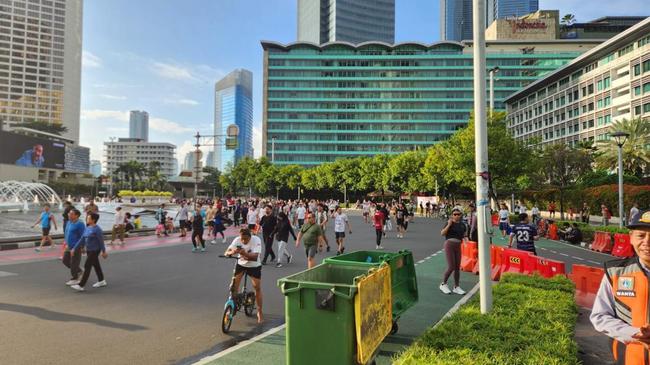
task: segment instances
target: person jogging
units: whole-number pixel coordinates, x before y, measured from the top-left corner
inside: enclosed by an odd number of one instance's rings
[[[45,204],[42,212],[38,219],[32,227],[35,227],[40,224],[42,234],[39,246],[35,248],[35,252],[40,252],[41,247],[46,243],[44,242],[49,242],[50,248],[54,247],[54,243],[50,235],[50,231],[53,224],[55,230],[58,230],[57,225],[54,216],[50,211],[50,204]]]
[[[187,229],[188,209],[184,201],[183,203],[182,201],[180,210],[179,210],[174,218],[174,220],[178,219],[179,223],[179,226],[181,233],[178,237],[185,237],[187,233]]]
[[[534,241],[539,239],[539,235],[535,226],[529,224],[529,217],[527,213],[520,213],[519,218],[520,222],[513,227],[508,244],[509,248],[513,246],[513,242],[516,242],[516,248],[520,250],[531,252],[535,255],[537,255]]]
[[[276,261],[276,256],[273,250],[274,231],[277,224],[277,218],[273,214],[273,209],[271,205],[267,205],[265,208],[265,215],[259,220],[259,224],[262,228],[263,238],[265,250],[264,256],[262,261],[262,265],[266,265],[268,257],[271,256],[271,261]]]
[[[72,208],[68,214],[68,222],[64,234],[64,241],[66,246],[62,260],[62,262],[70,271],[71,275],[71,279],[65,283],[69,286],[79,284],[80,276],[82,270],[80,269],[81,253],[79,248],[75,249],[78,251],[72,254],[70,247],[80,240],[85,230],[85,225],[83,221],[79,219],[82,213],[78,209]]]
[[[451,217],[441,232],[441,235],[445,237],[444,248],[448,267],[444,274],[442,282],[439,287],[440,291],[446,294],[454,293],[460,295],[464,295],[465,291],[459,286],[460,276],[461,250],[461,244],[462,240],[466,235],[467,229],[465,225],[462,221],[462,212],[458,209],[453,209],[451,213]],[[452,272],[454,276],[454,289],[450,290],[447,283]]]
[[[276,267],[282,267],[281,261],[283,256],[286,256],[287,260],[287,263],[291,263],[292,257],[287,248],[289,235],[293,236],[295,242],[297,238],[294,231],[290,221],[286,213],[281,211],[278,215],[277,225],[272,233],[277,239],[278,243],[278,247],[277,262]]]
[[[205,242],[203,237],[204,229],[204,224],[203,217],[200,210],[200,205],[197,206],[190,220],[192,227],[192,232],[191,239],[193,247],[191,252],[195,252],[199,249],[197,243],[200,243],[201,246],[200,251],[205,253]]]
[[[74,256],[81,253],[77,250],[85,247],[87,257],[84,265],[84,269],[82,277],[79,283],[71,286],[71,288],[77,291],[85,291],[84,287],[89,278],[91,270],[94,268],[98,281],[92,287],[97,288],[107,286],[99,260],[100,254],[105,260],[108,256],[104,242],[102,229],[97,224],[99,217],[98,213],[90,213],[86,219],[86,227],[82,236],[79,241],[70,248],[71,255]]]
[[[311,268],[315,266],[315,256],[318,250],[318,246],[324,244],[324,234],[320,226],[316,222],[316,218],[314,213],[307,213],[307,222],[302,226],[296,239],[296,248],[298,248],[301,241],[303,241],[308,262],[308,268]]]
[[[341,207],[337,206],[335,209],[334,218],[334,225],[335,235],[337,246],[337,256],[343,253],[345,249],[344,245],[346,226],[350,235],[352,232],[347,215],[343,213]]]
[[[383,230],[385,218],[384,219],[384,214],[380,209],[376,209],[372,218],[373,226],[375,230],[376,238],[376,250],[380,250],[384,248],[380,244],[384,234]]]

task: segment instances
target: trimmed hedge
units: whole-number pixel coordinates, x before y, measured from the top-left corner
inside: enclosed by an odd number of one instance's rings
[[[547,364],[552,365],[579,364],[574,332],[578,312],[574,300],[574,287],[571,281],[560,275],[548,280],[538,276],[526,276],[515,274],[505,274],[493,290],[494,298],[492,311],[486,315],[480,314],[479,297],[475,297],[435,328],[430,329],[394,360],[394,364],[403,365],[425,364],[432,365],[480,364],[493,365],[518,364]]]

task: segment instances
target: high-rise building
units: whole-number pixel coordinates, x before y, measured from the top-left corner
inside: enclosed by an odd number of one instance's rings
[[[298,0],[298,41],[319,44],[337,41],[342,41],[356,44],[368,41],[378,41],[390,44],[394,43],[395,31],[395,0]]]
[[[442,40],[455,41],[469,40],[473,39],[472,0],[440,0],[440,32]],[[486,7],[486,28],[496,19],[511,17],[516,17],[535,12],[539,9],[539,0],[487,0]]]
[[[275,164],[287,164],[316,165],[343,157],[370,156],[378,154],[392,154],[429,146],[446,139],[457,130],[465,126],[473,108],[473,63],[471,42],[441,42],[430,45],[411,43],[388,45],[381,43],[368,43],[356,46],[341,42],[319,46],[309,43],[294,43],[287,46],[272,42],[262,42],[264,53],[262,154],[270,159],[273,140],[275,138]],[[495,83],[495,108],[502,110],[505,97],[569,62],[602,41],[551,40],[539,41],[516,40],[487,42],[487,68],[501,67]]]
[[[206,158],[206,166],[211,167],[216,167],[215,155],[214,151],[209,151]]]
[[[508,127],[515,138],[530,143],[541,144],[564,143],[574,146],[580,142],[606,140],[610,138],[612,122],[625,118],[650,118],[650,17],[585,53],[568,64],[509,96],[505,100],[508,112]]]
[[[102,171],[102,166],[101,161],[97,160],[91,160],[90,163],[90,172],[94,177],[98,177],[101,175]]]
[[[187,171],[194,171],[196,167],[196,152],[194,151],[190,151],[185,154],[182,167],[182,170]]]
[[[228,163],[235,163],[245,157],[253,157],[252,143],[253,133],[253,123],[252,72],[244,69],[236,69],[215,84],[215,110],[214,135],[226,135],[228,125],[235,124],[239,129],[238,144],[236,149],[232,150],[225,148],[225,138],[217,139],[214,151],[216,167],[223,171]]]
[[[0,2],[0,119],[11,128],[26,122],[45,122],[64,126],[68,129],[62,136],[79,144],[80,97],[82,46],[82,0],[15,0]]]
[[[135,139],[139,139],[145,142],[148,142],[149,122],[149,114],[145,111],[130,111],[129,130],[129,138]]]
[[[176,146],[169,143],[143,142],[139,139],[119,138],[118,141],[104,142],[105,152],[105,170],[107,175],[111,175],[113,171],[118,168],[120,164],[126,163],[130,161],[136,161],[148,166],[152,162],[156,161],[160,163],[160,173],[166,177],[170,177],[176,175],[176,165],[175,152]]]

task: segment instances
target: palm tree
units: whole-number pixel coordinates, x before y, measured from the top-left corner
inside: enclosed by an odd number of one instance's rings
[[[623,170],[640,178],[646,173],[650,167],[650,120],[638,117],[633,119],[621,119],[611,124],[610,131],[621,131],[629,134],[627,140],[623,146]],[[618,162],[618,147],[614,139],[597,141],[596,146],[598,150],[599,154],[596,158],[596,167],[609,170],[615,170]]]
[[[572,25],[574,24],[576,20],[574,15],[572,14],[566,14],[561,18],[560,23],[563,27],[567,27]]]
[[[132,190],[136,183],[136,177],[138,181],[142,181],[142,176],[146,171],[146,166],[142,163],[132,160],[124,163],[119,165],[115,172],[115,173],[119,174],[121,173],[124,177],[130,181],[130,189]]]

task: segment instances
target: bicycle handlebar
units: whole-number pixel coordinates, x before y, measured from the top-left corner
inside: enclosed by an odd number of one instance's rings
[[[231,255],[230,256],[228,255],[222,255],[224,254],[217,256],[221,258],[237,259],[239,258]]]

